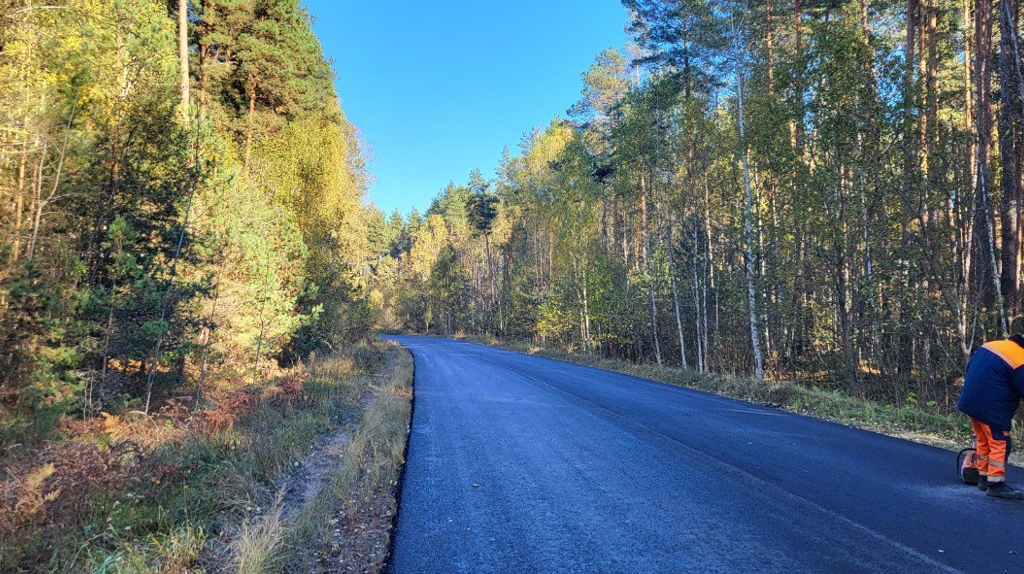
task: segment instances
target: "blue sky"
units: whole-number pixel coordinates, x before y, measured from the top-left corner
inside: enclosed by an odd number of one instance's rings
[[[404,0],[306,0],[306,5],[315,19],[314,28],[323,45],[326,56],[335,60],[336,84],[347,117],[357,125],[373,148],[371,200],[387,212],[417,208],[422,211],[449,181],[465,182],[471,169],[479,168],[490,178],[507,144],[515,155],[523,133],[564,113],[579,97],[582,86],[580,75],[602,49],[612,46],[620,49],[626,40],[627,13],[618,0],[442,0],[431,2]]]

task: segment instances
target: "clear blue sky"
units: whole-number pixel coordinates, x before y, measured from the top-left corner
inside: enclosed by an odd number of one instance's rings
[[[392,1],[306,0],[306,5],[315,19],[314,29],[323,45],[326,56],[335,59],[336,84],[346,115],[361,129],[375,156],[370,168],[376,179],[370,191],[370,199],[388,214],[397,207],[404,213],[415,207],[422,211],[449,181],[465,182],[471,169],[480,168],[486,177],[492,177],[505,145],[516,155],[522,134],[563,114],[579,97],[582,86],[580,76],[601,50],[610,46],[621,48],[626,40],[627,13],[618,0],[486,0]]]

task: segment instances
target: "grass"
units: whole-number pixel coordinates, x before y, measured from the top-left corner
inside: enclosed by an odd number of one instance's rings
[[[2,461],[7,476],[0,482],[0,572],[136,573],[216,571],[261,574],[279,571],[301,551],[295,533],[313,528],[323,530],[316,518],[328,515],[345,497],[341,486],[327,498],[320,497],[294,521],[281,517],[283,487],[291,470],[327,437],[354,428],[351,459],[367,469],[366,478],[354,469],[346,472],[369,485],[382,485],[398,474],[407,433],[411,361],[404,350],[391,343],[373,342],[322,359],[314,358],[282,377],[250,388],[210,396],[211,405],[197,413],[171,403],[158,417],[128,416],[83,423],[65,437],[32,451],[8,453]]]
[[[838,391],[786,381],[763,381],[731,375],[703,374],[681,368],[645,363],[638,364],[589,354],[578,354],[522,341],[503,341],[491,338],[463,337],[469,341],[515,351],[590,366],[751,402],[777,407],[792,412],[948,449],[957,450],[972,443],[973,436],[968,419],[960,413],[939,411],[924,404],[890,404],[853,397]],[[1018,417],[1014,422],[1013,437],[1017,444],[1024,444],[1024,428]],[[1024,458],[1015,453],[1014,460],[1024,463]]]
[[[275,505],[261,516],[243,526],[241,532],[232,544],[232,554],[234,558],[231,569],[239,574],[263,574],[277,571],[284,560],[284,545],[286,529],[281,520],[282,505],[280,497]]]
[[[293,545],[302,540],[316,540],[319,553],[296,557],[303,571],[337,571],[343,567],[348,572],[379,572],[387,560],[393,521],[397,513],[398,488],[410,423],[412,394],[413,362],[410,354],[403,349],[387,380],[366,409],[359,424],[330,475],[331,479],[318,496],[307,503],[296,519],[296,526],[292,534]]]

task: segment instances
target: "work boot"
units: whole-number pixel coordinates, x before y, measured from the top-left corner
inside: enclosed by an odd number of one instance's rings
[[[988,489],[988,484],[986,476],[979,476],[977,484],[977,488],[985,493]]]
[[[986,496],[1008,500],[1024,500],[1024,492],[1016,490],[1004,482],[1000,483],[989,483]]]

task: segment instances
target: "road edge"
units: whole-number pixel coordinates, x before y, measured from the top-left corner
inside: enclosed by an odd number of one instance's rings
[[[409,414],[406,427],[405,440],[400,468],[395,486],[392,491],[392,497],[394,501],[394,511],[392,515],[388,546],[380,568],[377,574],[394,574],[394,568],[393,561],[398,532],[399,520],[401,513],[402,496],[405,482],[412,427],[415,416],[416,397],[415,380],[415,356],[406,346],[392,339],[387,339],[400,347],[402,353],[406,354],[410,364],[408,386],[410,394],[409,405]]]

